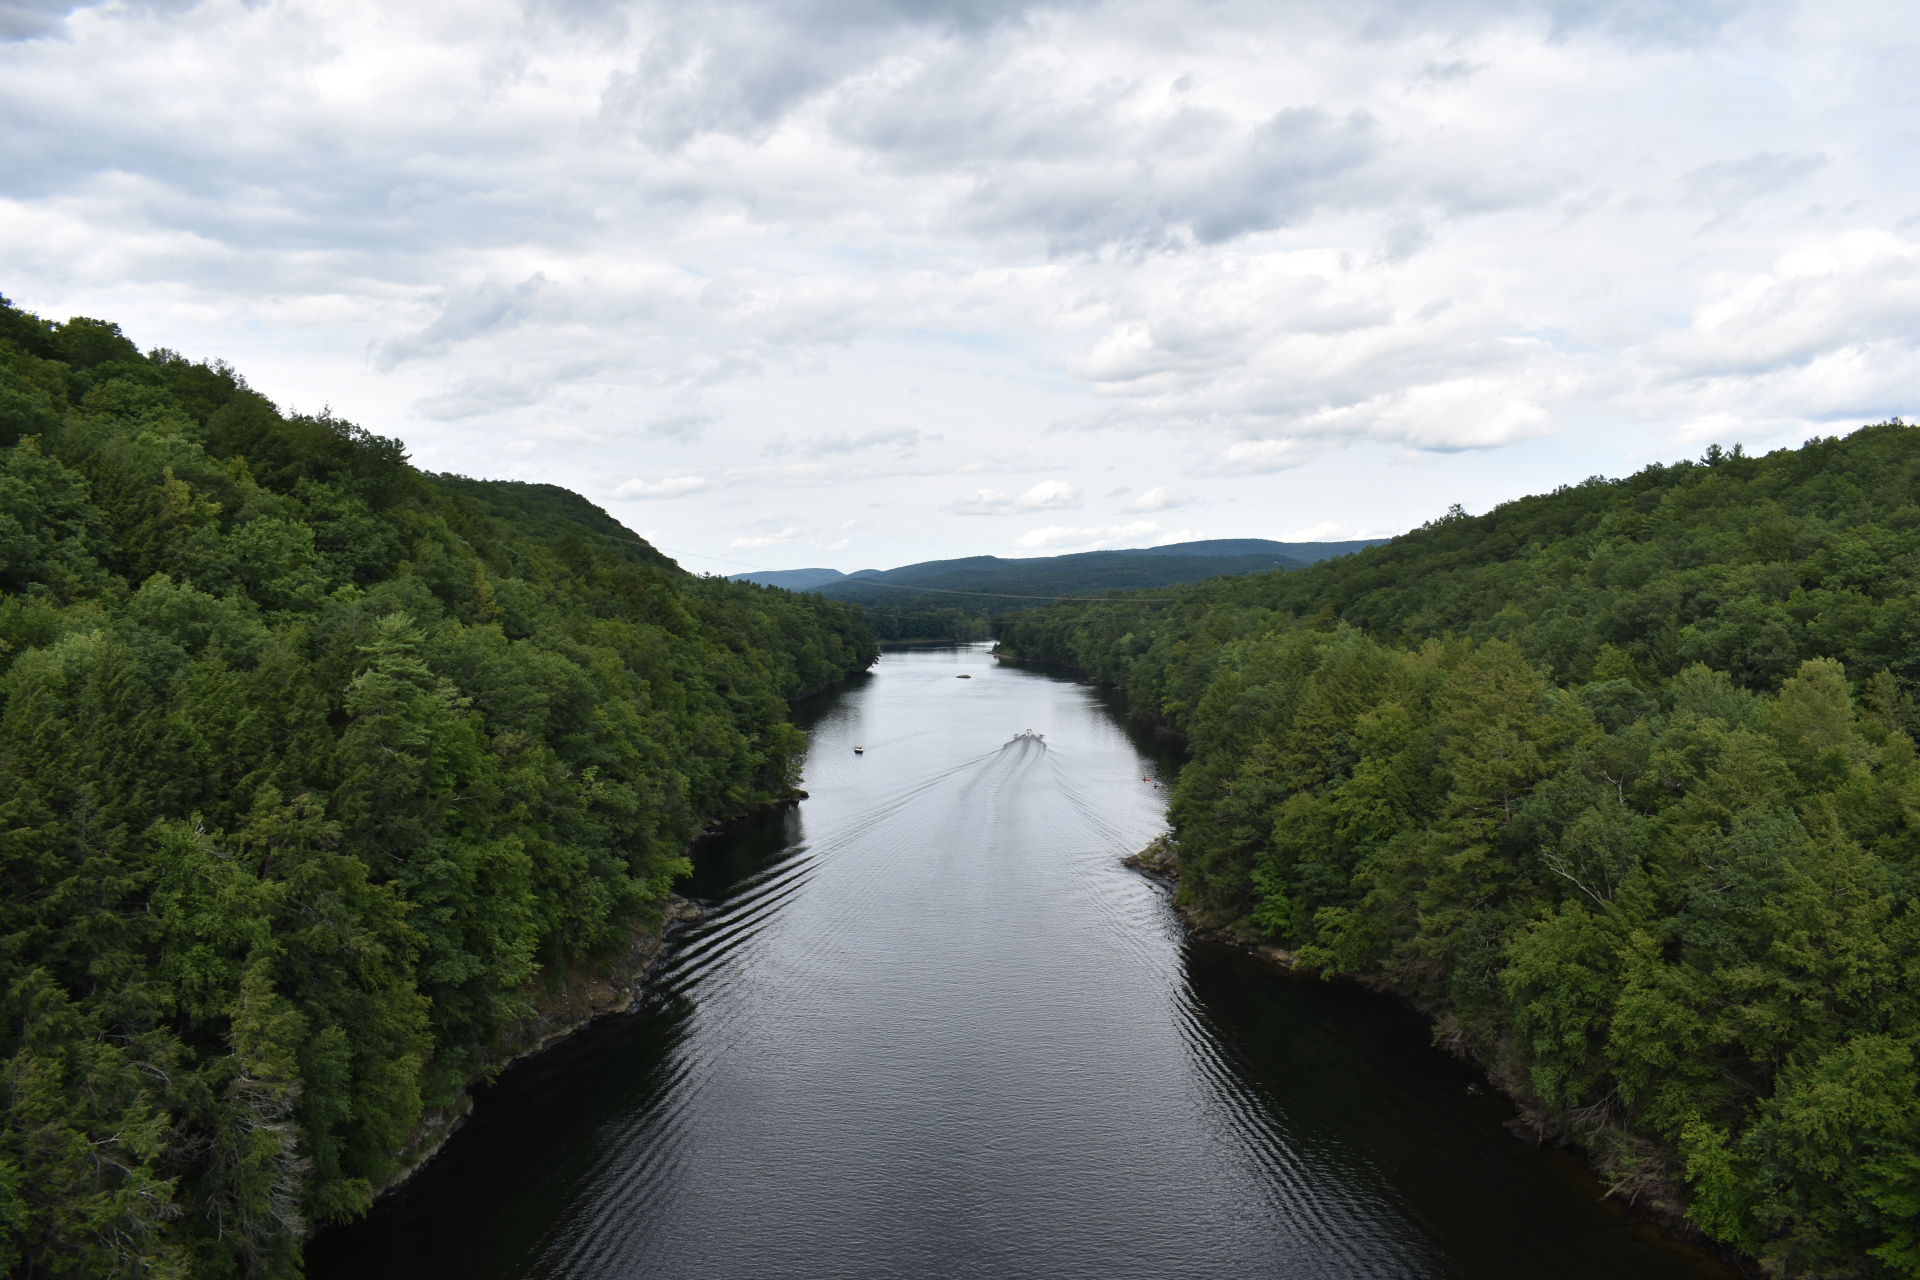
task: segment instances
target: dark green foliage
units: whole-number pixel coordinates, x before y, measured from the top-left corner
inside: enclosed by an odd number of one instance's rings
[[[1369,543],[1279,543],[1254,538],[1177,544],[1146,549],[1100,551],[1017,559],[983,556],[911,564],[884,571],[865,571],[803,588],[833,598],[861,603],[874,619],[905,615],[916,620],[879,624],[933,637],[917,616],[948,609],[989,617],[1032,607],[1035,597],[1086,596],[1194,582],[1223,575],[1263,573],[1276,567],[1297,568],[1355,550]]]
[[[1920,777],[1910,685],[1920,678],[1920,431],[1891,422],[1758,459],[1731,453],[1514,502],[1478,519],[1455,514],[1384,546],[1298,572],[1170,588],[1180,603],[1061,605],[997,621],[1003,652],[1076,666],[1125,687],[1134,712],[1184,733],[1194,749],[1172,798],[1185,901],[1205,920],[1291,946],[1306,964],[1406,993],[1554,1123],[1590,1145],[1630,1194],[1678,1195],[1699,1227],[1793,1276],[1920,1276]]]
[[[929,640],[979,641],[991,638],[990,622],[986,612],[971,613],[959,608],[888,607],[869,605],[864,607],[865,618],[877,637],[884,641]]]
[[[310,1223],[356,1213],[397,1169],[425,1107],[447,1107],[492,1066],[534,986],[654,925],[687,843],[706,824],[791,792],[804,743],[786,719],[786,701],[870,665],[878,650],[854,606],[689,575],[580,497],[555,488],[422,475],[398,444],[331,417],[285,417],[227,368],[138,350],[106,322],[49,324],[0,302],[0,1087],[0,1270],[42,1276],[292,1276]]]
[[[1032,607],[1034,596],[1092,596],[1115,590],[1143,589],[1225,575],[1264,572],[1281,563],[1296,568],[1300,562],[1285,561],[1271,554],[1231,556],[1172,556],[1148,552],[1104,551],[1028,559],[1008,559],[986,556],[905,566],[878,574],[847,577],[809,589],[836,599],[853,601],[876,609],[957,607],[996,614]]]

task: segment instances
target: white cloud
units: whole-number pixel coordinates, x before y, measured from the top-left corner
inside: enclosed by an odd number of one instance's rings
[[[980,515],[1000,515],[1023,514],[1041,510],[1073,508],[1080,506],[1081,494],[1076,487],[1064,481],[1044,481],[1033,486],[1019,495],[1009,495],[993,489],[977,490],[947,504],[942,510],[955,514]]]
[[[736,537],[727,544],[729,550],[753,550],[781,546],[791,541],[801,530],[797,527],[788,527],[770,535]]]
[[[616,497],[645,499],[682,497],[707,487],[708,482],[704,477],[684,475],[665,477],[655,480],[632,478],[616,487],[613,492]]]
[[[552,388],[515,379],[510,368],[492,372],[479,372],[460,378],[441,392],[424,397],[414,402],[413,409],[425,418],[448,422],[523,409],[540,403],[548,397]]]
[[[1155,486],[1121,508],[1126,511],[1145,513],[1175,509],[1193,504],[1199,500],[1196,496],[1183,490],[1177,490],[1167,486]]]
[[[438,313],[430,323],[377,344],[374,350],[376,366],[388,371],[403,363],[446,354],[454,346],[499,330],[515,328],[537,316],[542,288],[549,282],[537,272],[515,285],[505,286],[486,281],[451,291],[438,302]]]
[[[1226,446],[1211,463],[1203,468],[1203,473],[1219,475],[1251,475],[1275,472],[1303,465],[1325,449],[1324,445],[1299,439],[1282,438],[1237,441]]]
[[[645,431],[650,435],[681,443],[691,443],[700,439],[706,430],[715,420],[712,415],[694,412],[657,414],[646,423]]]
[[[1903,162],[1914,104],[1900,52],[1920,45],[1920,10],[1871,0],[1708,0],[1694,5],[1592,5],[1584,0],[1180,6],[1166,0],[908,5],[467,0],[457,12],[360,0],[107,4],[19,0],[0,9],[0,276],[10,297],[47,314],[109,315],[143,343],[231,359],[266,394],[401,437],[428,468],[547,481],[624,498],[677,497],[675,539],[718,556],[740,532],[742,506],[827,531],[854,509],[876,513],[861,542],[903,562],[979,551],[979,523],[936,517],[1075,509],[1084,489],[1142,515],[1188,506],[1243,537],[1278,510],[1289,523],[1401,529],[1432,514],[1435,492],[1477,505],[1735,438],[1759,449],[1920,406],[1920,172]]]
[[[1369,528],[1343,524],[1329,520],[1279,536],[1279,541],[1294,542],[1352,541],[1394,536],[1394,531]]]
[[[1171,534],[1155,521],[1138,521],[1127,524],[1091,527],[1045,526],[1022,535],[1012,544],[1015,550],[1052,553],[1070,551],[1103,549],[1121,546],[1152,546],[1194,539],[1196,535],[1186,529]]]
[[[1821,154],[1790,155],[1771,151],[1762,151],[1735,160],[1719,161],[1703,165],[1684,176],[1690,194],[1699,202],[1719,208],[1737,208],[1752,200],[1797,186],[1829,163],[1829,158]]]
[[[761,451],[770,456],[794,454],[813,459],[820,459],[837,456],[848,457],[861,450],[891,446],[899,457],[911,457],[920,443],[941,441],[945,437],[939,433],[929,434],[914,428],[893,428],[870,431],[855,437],[844,431],[830,431],[796,441],[783,434],[768,441]]]

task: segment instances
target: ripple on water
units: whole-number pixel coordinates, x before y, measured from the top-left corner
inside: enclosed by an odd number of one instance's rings
[[[358,1223],[325,1232],[308,1253],[312,1276],[617,1277],[1419,1277],[1703,1278],[1718,1269],[1625,1216],[1572,1158],[1512,1142],[1498,1098],[1468,1098],[1464,1070],[1430,1048],[1424,1028],[1392,1006],[1358,992],[1280,975],[1242,955],[1184,937],[1161,889],[1119,863],[1165,827],[1161,810],[1175,761],[1126,730],[1097,690],[1044,672],[1000,665],[977,646],[888,653],[873,678],[801,709],[812,735],[805,803],[708,841],[686,887],[707,913],[679,932],[642,1005],[505,1074],[430,1169]]]

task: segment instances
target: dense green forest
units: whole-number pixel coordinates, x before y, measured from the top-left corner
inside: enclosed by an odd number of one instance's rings
[[[983,556],[917,563],[883,571],[868,571],[809,586],[806,590],[862,605],[875,632],[888,639],[930,638],[987,639],[992,616],[1032,608],[1036,596],[1091,596],[1191,582],[1222,576],[1265,572],[1277,567],[1296,568],[1368,545],[1364,542],[1287,544],[1257,539],[1239,539],[1017,559]]]
[[[399,445],[329,415],[285,415],[230,368],[137,349],[113,324],[81,318],[54,325],[0,301],[0,1058],[0,1271],[28,1276],[293,1276],[310,1224],[358,1212],[399,1167],[423,1110],[456,1106],[540,988],[581,958],[622,950],[659,915],[687,844],[706,824],[791,793],[803,746],[785,701],[869,666],[878,650],[854,605],[687,574],[581,498],[556,488],[422,474]]]
[[[1020,559],[981,556],[912,564],[885,571],[868,570],[791,587],[862,605],[869,627],[883,640],[983,640],[991,638],[991,619],[999,614],[1032,608],[1037,597],[1094,596],[1305,565],[1371,545],[1366,541],[1339,543],[1281,543],[1258,539],[1236,539]],[[804,570],[770,574],[741,574],[735,578],[767,580],[836,571]]]
[[[863,570],[848,574],[822,567],[732,574],[732,578],[860,603],[870,628],[883,640],[983,640],[991,638],[991,620],[995,615],[1032,608],[1035,601],[1068,596],[1089,597],[1281,568],[1299,568],[1385,540],[1285,543],[1262,539],[1226,539],[1016,559],[987,556],[915,563],[888,570]]]
[[[952,641],[982,641],[992,638],[989,616],[984,612],[971,612],[958,608],[879,606],[861,606],[866,622],[878,639],[885,641],[935,640]]]
[[[1183,900],[1201,922],[1292,948],[1304,966],[1397,990],[1433,1015],[1442,1041],[1479,1056],[1545,1127],[1585,1145],[1628,1198],[1670,1207],[1783,1276],[1920,1276],[1920,777],[1912,693],[1920,667],[1920,431],[1895,421],[1756,458],[1736,450],[1511,502],[1479,518],[1452,513],[1389,544],[1303,570],[1154,591],[1179,602],[1060,605],[997,620],[1003,653],[1070,665],[1124,687],[1134,714],[1187,737],[1193,752],[1170,802]]]

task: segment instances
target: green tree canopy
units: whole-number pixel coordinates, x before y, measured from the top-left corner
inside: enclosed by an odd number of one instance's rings
[[[1172,798],[1184,904],[1204,922],[1291,947],[1305,965],[1400,991],[1433,1015],[1443,1039],[1476,1055],[1546,1123],[1586,1143],[1627,1193],[1678,1197],[1701,1230],[1763,1258],[1772,1273],[1811,1276],[1920,1275],[1920,776],[1910,692],[1920,667],[1920,431],[1895,421],[1757,458],[1735,451],[1508,503],[1477,519],[1456,511],[1387,545],[1302,570],[1159,589],[1177,602],[1064,604],[996,620],[1002,653],[1074,666],[1124,688],[1133,714],[1184,735],[1193,747]]]
[[[284,415],[229,367],[139,350],[107,321],[47,322],[0,301],[0,998],[0,1267],[29,1275],[293,1276],[310,1224],[359,1212],[400,1167],[424,1110],[457,1106],[467,1085],[492,1069],[534,986],[655,926],[687,845],[705,825],[791,794],[805,742],[787,721],[787,701],[870,666],[878,649],[856,606],[689,574],[581,497],[553,487],[423,474],[400,445],[332,416]]]

